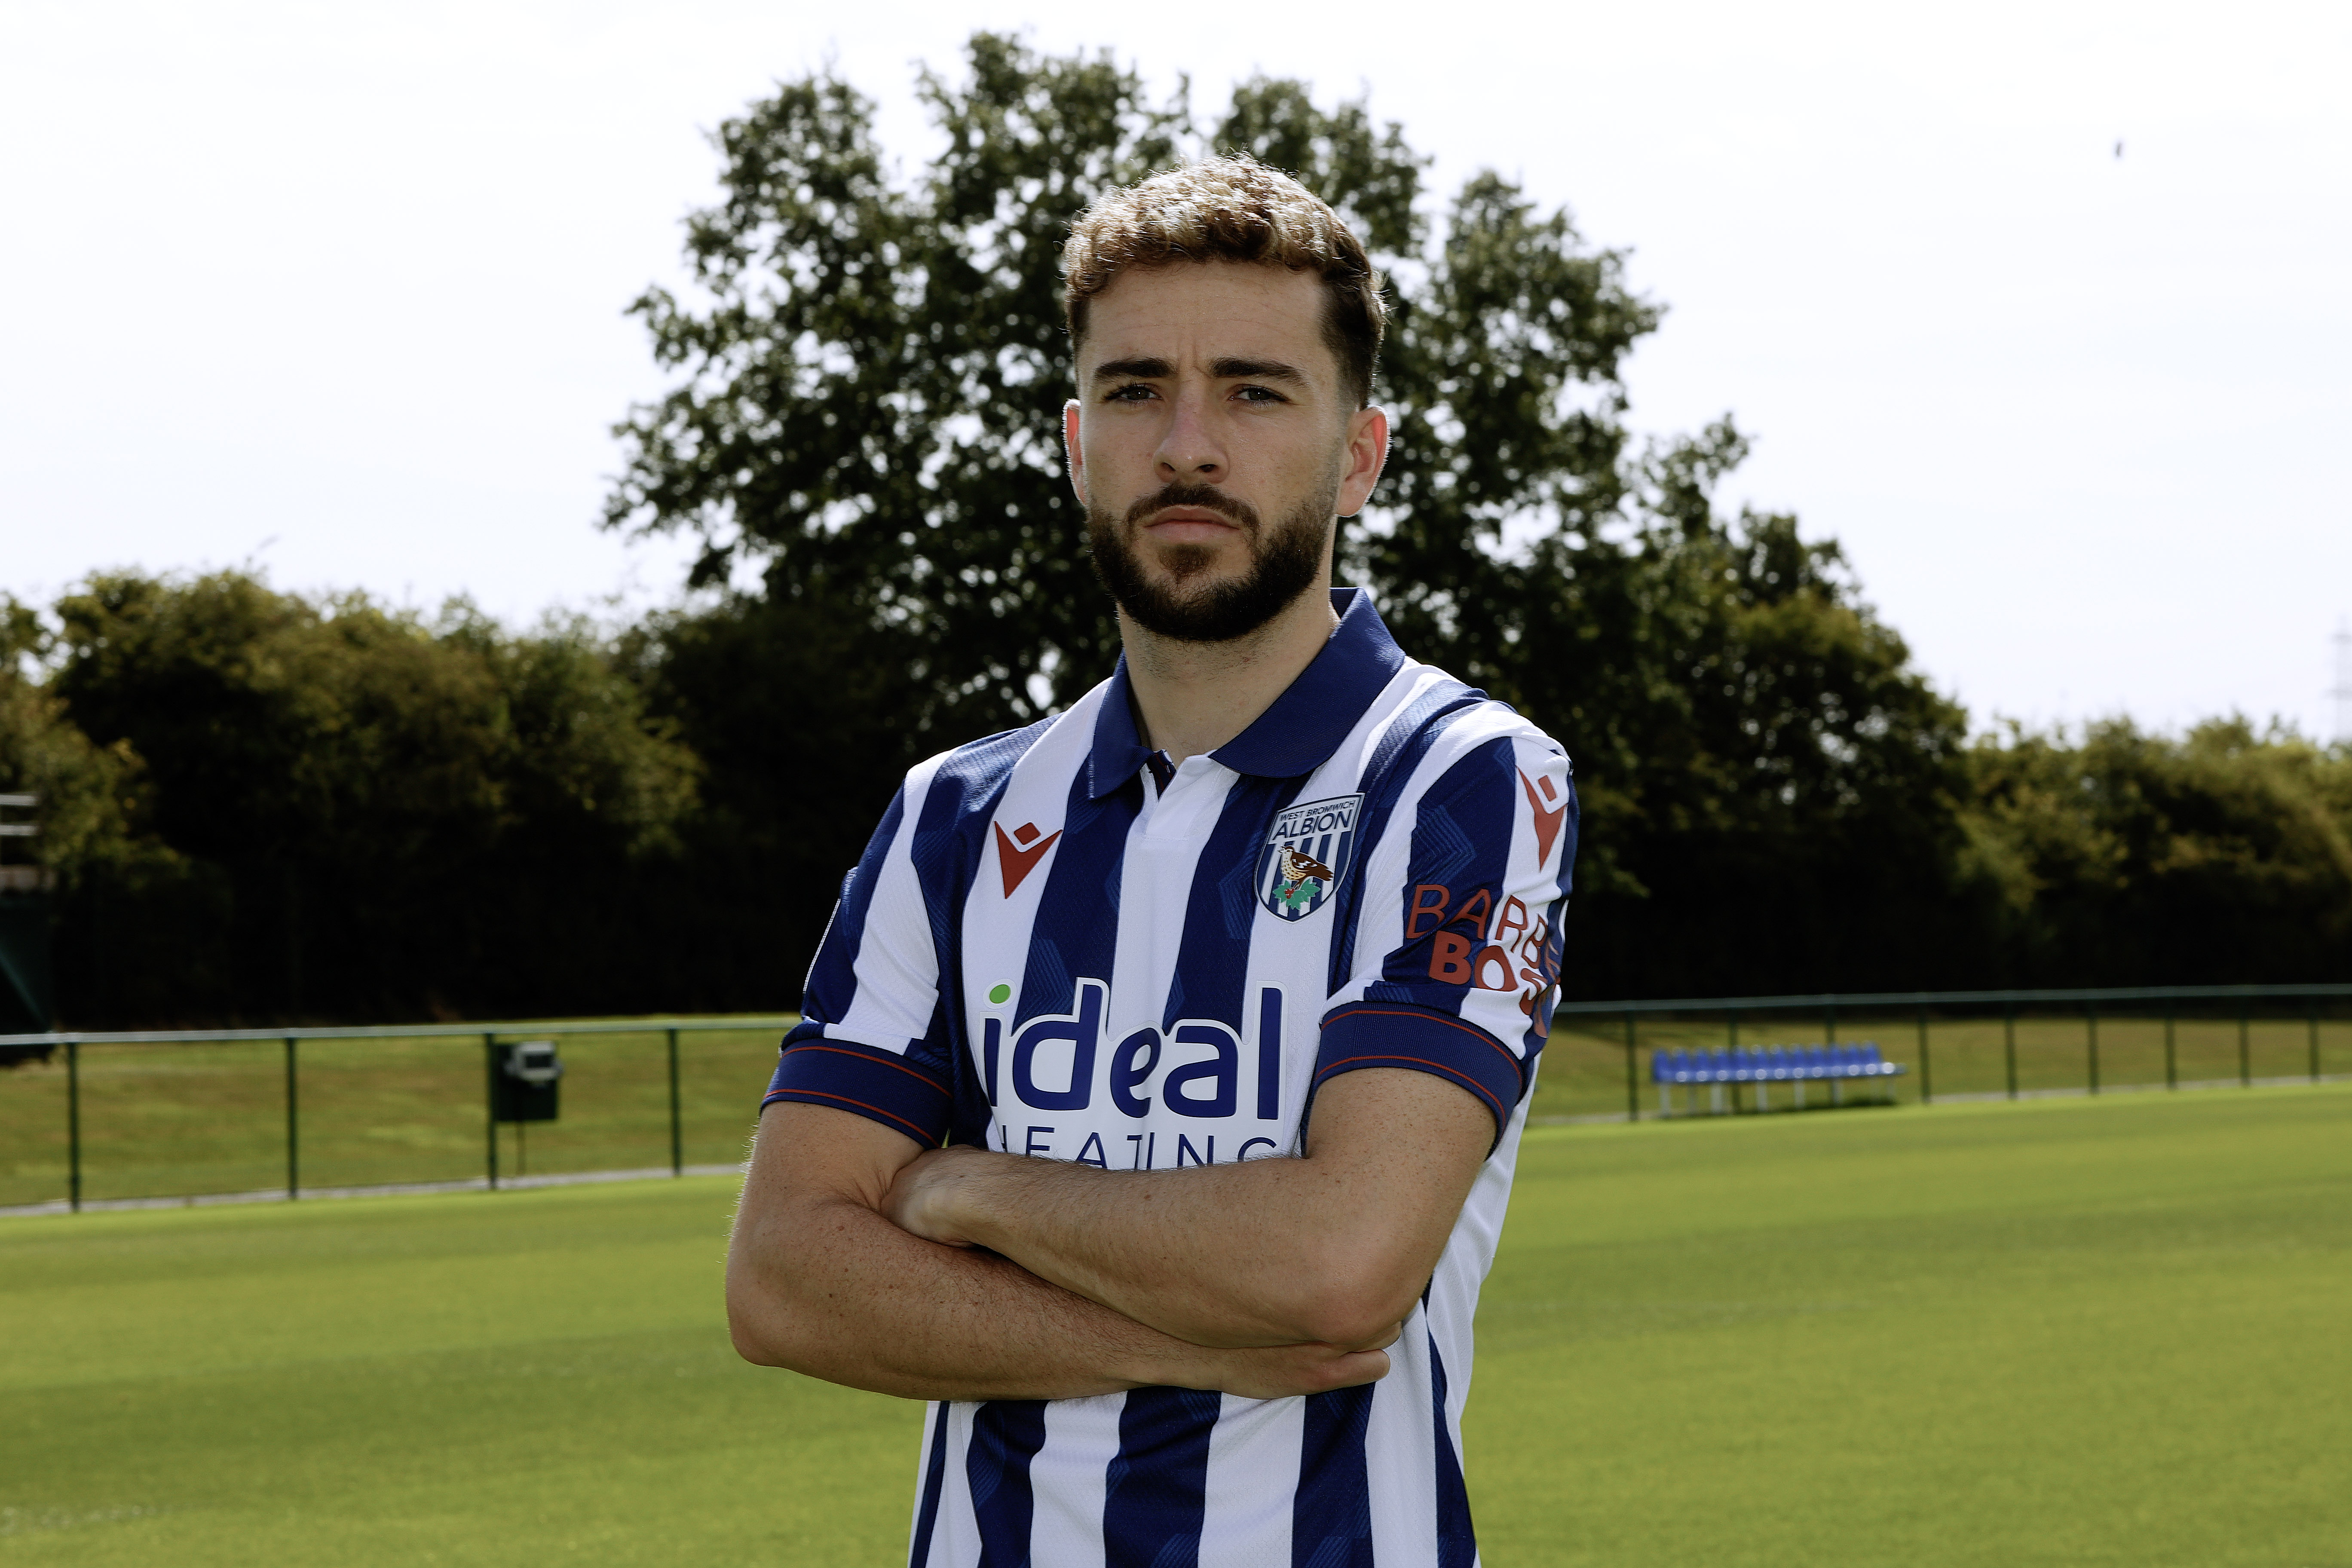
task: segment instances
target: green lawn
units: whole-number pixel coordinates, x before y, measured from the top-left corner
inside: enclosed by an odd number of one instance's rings
[[[1467,1439],[1473,1490],[1488,1562],[1507,1564],[2255,1564],[2325,1568],[2352,1564],[2352,1091],[2334,1086],[1534,1131],[1500,1260],[1483,1300],[1481,1349]]]
[[[1615,1127],[1550,1127],[1530,1133],[1503,1256],[1488,1289],[1466,1440],[1486,1561],[1511,1564],[2352,1564],[2352,1091],[2332,1086]],[[717,1289],[730,1184],[696,1179],[530,1192],[0,1221],[0,1564],[890,1563],[903,1549],[920,1410],[740,1364],[727,1348]]]

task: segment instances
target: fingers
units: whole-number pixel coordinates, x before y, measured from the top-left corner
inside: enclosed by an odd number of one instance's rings
[[[895,1225],[915,1236],[952,1245],[963,1243],[940,1225],[929,1202],[935,1184],[933,1173],[940,1163],[940,1151],[931,1151],[919,1156],[899,1170],[883,1199],[882,1213]]]
[[[1267,1399],[1310,1394],[1376,1382],[1387,1375],[1392,1363],[1383,1350],[1339,1351],[1319,1344],[1223,1352],[1214,1376],[1205,1384],[1244,1398]]]
[[[1361,1385],[1378,1381],[1386,1376],[1391,1366],[1391,1361],[1384,1350],[1374,1349],[1349,1352],[1328,1364],[1328,1388],[1339,1388]]]

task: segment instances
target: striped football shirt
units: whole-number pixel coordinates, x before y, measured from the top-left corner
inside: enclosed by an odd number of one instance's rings
[[[1159,1170],[1297,1154],[1317,1087],[1357,1068],[1411,1068],[1455,1083],[1494,1115],[1497,1138],[1381,1382],[1327,1394],[1263,1401],[1168,1386],[1059,1401],[939,1402],[927,1415],[909,1559],[916,1567],[1176,1568],[1198,1563],[1337,1568],[1475,1563],[1459,1444],[1477,1291],[1495,1254],[1537,1060],[1549,1025],[1578,815],[1562,749],[1507,707],[1401,653],[1362,590],[1339,589],[1337,629],[1300,678],[1238,738],[1171,767],[1139,741],[1124,667],[1059,716],[937,756],[912,769],[845,887],[767,1097],[853,1110],[931,1146],[951,1141],[1111,1170]]]

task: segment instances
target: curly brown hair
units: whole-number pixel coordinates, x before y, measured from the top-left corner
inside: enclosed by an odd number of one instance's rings
[[[1244,154],[1215,158],[1167,171],[1104,195],[1076,220],[1063,252],[1064,310],[1074,352],[1084,342],[1090,301],[1126,269],[1159,268],[1181,261],[1226,260],[1315,271],[1325,285],[1324,336],[1340,368],[1342,384],[1360,407],[1367,405],[1386,321],[1381,278],[1361,245],[1329,206],[1294,179]]]

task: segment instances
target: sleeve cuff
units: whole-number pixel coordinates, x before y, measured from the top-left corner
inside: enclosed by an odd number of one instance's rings
[[[818,1104],[862,1115],[930,1147],[941,1145],[948,1131],[953,1091],[933,1072],[886,1049],[811,1035],[803,1038],[786,1037],[778,1067],[761,1108],[782,1100]]]
[[[1525,1090],[1528,1068],[1510,1049],[1484,1030],[1455,1016],[1427,1008],[1389,1002],[1358,1002],[1342,1006],[1325,1017],[1309,1095],[1339,1074],[1370,1068],[1400,1068],[1426,1072],[1458,1085],[1477,1098],[1496,1118],[1497,1138]]]

